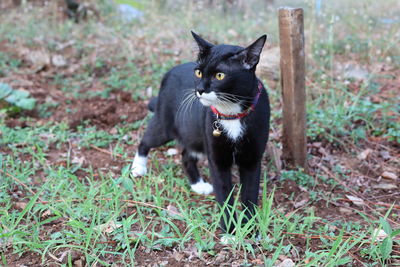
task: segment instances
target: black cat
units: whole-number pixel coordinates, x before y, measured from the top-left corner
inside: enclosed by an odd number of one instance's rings
[[[197,193],[208,194],[215,190],[217,200],[222,205],[228,198],[233,187],[231,173],[232,164],[237,164],[240,174],[241,192],[241,200],[246,210],[248,218],[252,215],[258,199],[261,165],[262,156],[268,139],[270,112],[268,96],[262,84],[255,74],[255,70],[258,63],[260,54],[266,40],[266,35],[262,36],[246,48],[230,45],[213,45],[193,32],[193,36],[199,47],[198,59],[196,63],[191,62],[174,67],[165,75],[162,81],[159,96],[150,102],[149,109],[154,111],[154,116],[150,121],[132,165],[132,176],[144,175],[147,171],[146,166],[147,156],[151,148],[158,147],[175,138],[183,148],[182,159],[184,168],[188,176],[192,189]],[[200,154],[205,154],[208,160],[213,186],[202,179],[196,165]],[[233,205],[233,200],[230,196],[227,204]],[[227,229],[222,223],[224,230],[231,231],[234,229]]]

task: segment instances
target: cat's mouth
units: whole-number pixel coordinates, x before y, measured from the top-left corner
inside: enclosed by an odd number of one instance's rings
[[[210,106],[218,102],[218,98],[215,92],[205,93],[201,93],[201,94],[197,91],[196,90],[196,95],[201,103],[202,104],[205,106]]]

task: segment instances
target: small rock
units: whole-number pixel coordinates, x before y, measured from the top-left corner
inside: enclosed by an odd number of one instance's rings
[[[368,148],[369,149],[366,149],[360,153],[357,157],[359,160],[364,160],[368,158],[368,157],[372,152],[372,150]]]
[[[290,259],[286,259],[284,260],[279,264],[275,266],[277,267],[294,267],[295,265],[295,263]]]
[[[67,66],[67,62],[65,58],[61,55],[54,55],[53,57],[52,55],[51,61],[54,66],[58,67],[62,67]]]
[[[170,156],[176,155],[178,153],[177,149],[173,148],[171,148],[167,150],[167,155]]]

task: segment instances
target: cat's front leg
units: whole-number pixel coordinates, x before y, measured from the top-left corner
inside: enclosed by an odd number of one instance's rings
[[[230,167],[225,167],[219,166],[213,161],[209,159],[210,172],[212,177],[214,189],[215,195],[216,193],[216,198],[221,208],[225,206],[224,215],[221,219],[221,227],[223,231],[229,233],[233,233],[235,228],[235,224],[234,223],[236,219],[234,212],[232,209],[233,203],[234,203],[232,193],[233,195],[232,189],[233,189],[231,172]]]
[[[255,208],[258,202],[259,189],[261,168],[261,162],[260,160],[250,164],[243,165],[239,164],[239,168],[241,187],[241,198],[242,204],[245,209],[246,220],[244,223],[251,219],[254,214]]]

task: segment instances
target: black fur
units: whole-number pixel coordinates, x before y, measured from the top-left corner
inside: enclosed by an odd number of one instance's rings
[[[258,197],[262,157],[268,137],[270,112],[268,96],[263,88],[256,109],[240,120],[244,128],[243,134],[236,140],[230,139],[224,131],[220,137],[214,137],[212,133],[216,116],[211,112],[210,108],[202,105],[198,99],[194,99],[195,92],[203,93],[216,92],[230,93],[238,98],[243,111],[251,105],[251,101],[257,94],[259,81],[255,75],[255,71],[261,51],[266,39],[265,34],[247,48],[229,45],[213,45],[192,32],[199,47],[199,54],[197,62],[186,63],[173,68],[164,76],[158,97],[150,102],[149,108],[154,111],[154,116],[150,121],[143,138],[140,143],[138,150],[139,156],[147,156],[151,148],[158,147],[173,139],[177,140],[183,147],[182,157],[184,168],[189,177],[190,184],[198,183],[200,175],[196,165],[198,159],[190,152],[200,152],[206,154],[208,161],[213,185],[217,200],[221,205],[227,200],[229,204],[233,205],[233,199],[228,197],[233,187],[231,173],[232,164],[237,164],[240,173],[241,191],[241,200],[247,211],[248,217],[252,216]],[[216,72],[224,72],[226,77],[220,81],[215,79]],[[187,106],[183,105],[185,99],[190,94],[194,101]],[[204,74],[200,80],[193,73],[197,68]],[[232,228],[228,229],[222,224],[223,229],[232,232]]]

